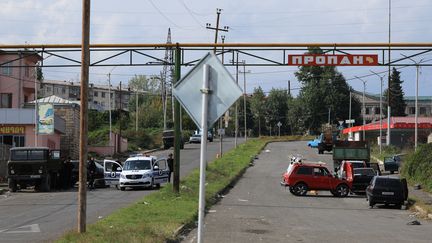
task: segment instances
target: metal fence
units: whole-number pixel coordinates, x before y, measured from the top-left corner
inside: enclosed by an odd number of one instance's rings
[[[0,182],[4,182],[6,181],[7,171],[7,162],[9,158],[9,155],[11,146],[9,145],[0,144]]]

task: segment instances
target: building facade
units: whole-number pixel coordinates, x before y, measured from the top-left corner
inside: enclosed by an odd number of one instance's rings
[[[99,85],[89,84],[89,94],[88,99],[89,109],[92,109],[100,111],[106,111],[110,109],[110,101],[111,103],[111,109],[114,110],[122,109],[127,111],[129,104],[129,100],[131,96],[131,92],[126,88],[122,88],[120,91],[120,87],[111,87],[111,88],[107,85]],[[80,101],[80,83],[74,82],[64,81],[48,80],[44,80],[41,84],[39,92],[40,92],[40,97],[47,97],[52,95],[71,101]]]

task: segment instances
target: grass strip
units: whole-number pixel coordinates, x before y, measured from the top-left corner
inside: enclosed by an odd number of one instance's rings
[[[185,225],[194,226],[197,219],[198,211],[199,173],[199,167],[193,171],[181,181],[179,196],[172,192],[172,185],[168,184],[156,192],[146,196],[139,201],[129,206],[117,210],[107,217],[93,224],[88,225],[86,233],[80,234],[74,231],[69,232],[56,242],[163,242],[177,239],[175,233],[180,227]],[[211,207],[217,200],[217,194],[225,189],[245,171],[254,156],[260,153],[267,143],[277,141],[300,140],[301,136],[291,137],[250,139],[245,143],[240,145],[236,148],[224,154],[224,156],[208,164],[206,175],[206,204],[207,208]]]

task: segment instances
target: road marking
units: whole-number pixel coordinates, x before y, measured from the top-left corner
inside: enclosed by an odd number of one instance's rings
[[[27,225],[23,226],[13,229],[14,230],[8,229],[0,230],[0,233],[39,233],[41,232],[40,228],[38,224],[34,224],[30,225]]]

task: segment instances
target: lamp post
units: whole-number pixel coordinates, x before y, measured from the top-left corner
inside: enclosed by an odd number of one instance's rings
[[[245,70],[246,62],[245,60],[242,61],[243,65],[243,72],[240,72],[244,74],[244,94],[243,92],[244,100],[244,126],[245,138],[245,142],[247,139],[247,125],[246,102],[246,73],[250,73],[252,71],[248,70],[248,71]]]
[[[112,71],[118,66],[114,66],[110,71],[108,74],[108,81],[109,87],[108,85],[109,91],[108,99],[109,107],[109,140],[109,145],[112,146],[112,122],[111,107],[112,109],[111,102],[111,75]]]
[[[368,82],[356,76],[354,77],[356,78],[363,82],[363,96],[362,101],[363,105],[362,109],[363,125],[362,129],[363,131],[363,140],[365,140],[365,92],[366,82]]]
[[[375,72],[371,70],[369,71],[371,72],[380,78],[380,137],[379,135],[380,139],[379,143],[380,155],[382,152],[382,120],[382,95],[383,79],[385,76],[386,75],[382,75],[382,76]]]
[[[415,151],[417,150],[418,142],[418,89],[419,73],[420,63],[424,62],[422,58],[419,62],[417,62],[410,57],[402,54],[401,55],[410,60],[415,64],[416,68],[416,79],[415,94],[416,92],[415,99],[415,130],[414,128],[415,133],[414,138],[415,142],[414,147],[415,147]]]

